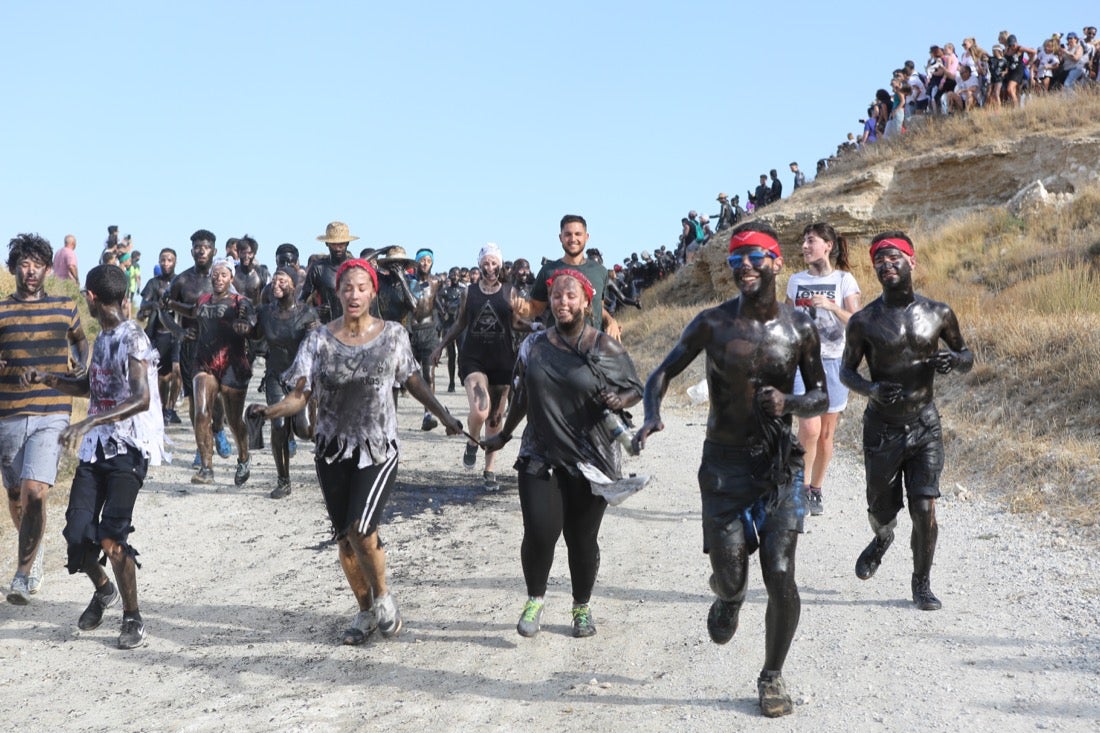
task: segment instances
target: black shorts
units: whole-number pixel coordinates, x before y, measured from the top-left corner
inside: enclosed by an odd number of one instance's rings
[[[471,373],[483,373],[487,375],[489,386],[511,386],[514,366],[514,360],[506,365],[501,359],[492,360],[496,363],[484,362],[476,355],[471,355],[467,353],[460,353],[459,368],[460,379],[464,382]]]
[[[137,555],[126,543],[133,529],[132,516],[137,497],[147,472],[148,461],[136,447],[122,445],[123,452],[109,459],[104,458],[103,447],[97,446],[95,463],[81,461],[76,470],[71,488],[63,533],[68,545],[68,568],[71,574],[84,569],[88,552],[98,556],[102,539],[111,539],[123,545],[130,554]]]
[[[790,479],[779,485],[767,477],[773,461],[753,448],[737,448],[723,445],[707,440],[704,444],[702,461],[698,473],[702,505],[704,551],[742,535],[750,553],[758,547],[760,538],[770,531],[803,531],[805,510],[801,488],[803,475],[800,455],[792,455]]]
[[[325,446],[319,443],[315,460],[316,469],[325,504],[336,539],[342,539],[353,528],[366,537],[377,530],[382,513],[394,486],[398,464],[398,457],[396,453],[382,464],[371,464],[358,469],[359,451],[355,452],[352,458],[329,463],[324,456]]]
[[[179,341],[174,335],[168,332],[156,333],[153,343],[159,355],[158,373],[161,377],[171,375],[173,363],[179,361],[180,357]]]
[[[903,507],[903,489],[911,501],[913,497],[935,498],[940,496],[939,480],[944,464],[944,449],[939,415],[934,405],[930,403],[918,413],[905,419],[887,418],[869,406],[865,412],[863,433],[868,511],[880,524],[888,524]]]
[[[182,382],[182,390],[184,395],[189,398],[193,397],[193,379],[196,373],[195,364],[197,348],[197,342],[193,340],[183,340],[179,345],[179,359]]]
[[[413,354],[417,361],[422,364],[428,361],[429,357],[441,342],[441,336],[435,324],[422,327],[414,326],[408,331]]]
[[[228,364],[223,367],[197,364],[195,369],[196,373],[205,373],[210,374],[216,378],[220,386],[243,391],[247,390],[252,375],[251,371],[233,364]]]

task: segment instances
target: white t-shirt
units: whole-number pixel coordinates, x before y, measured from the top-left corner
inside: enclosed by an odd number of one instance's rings
[[[957,84],[955,89],[956,93],[962,95],[964,92],[969,91],[977,92],[979,88],[979,83],[977,78],[972,75],[969,79],[965,80],[960,79]]]
[[[843,356],[846,326],[833,312],[813,307],[813,296],[817,294],[824,295],[842,308],[846,298],[861,292],[858,284],[850,272],[835,269],[831,274],[819,277],[812,276],[807,270],[792,275],[787,284],[787,298],[799,309],[809,314],[817,327],[821,344],[821,358],[826,359],[839,359]]]
[[[149,386],[150,404],[147,410],[119,421],[93,428],[86,433],[77,455],[81,461],[95,462],[97,446],[102,445],[105,458],[110,459],[119,453],[118,447],[123,444],[135,447],[155,466],[171,459],[165,450],[163,416],[158,387],[158,369],[159,355],[142,328],[133,320],[122,322],[111,331],[102,331],[96,338],[88,374],[90,391],[88,415],[95,415],[109,410],[131,397],[129,375],[132,358],[143,362]]]

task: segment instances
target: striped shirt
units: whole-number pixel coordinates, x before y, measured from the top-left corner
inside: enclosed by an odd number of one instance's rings
[[[0,370],[0,419],[23,415],[71,414],[72,398],[42,384],[35,384],[27,388],[20,386],[20,377],[26,369],[33,367],[45,372],[68,373],[70,366],[70,350],[69,331],[83,329],[75,301],[67,296],[46,296],[34,301],[19,301],[12,295],[0,301],[0,361],[6,362]]]

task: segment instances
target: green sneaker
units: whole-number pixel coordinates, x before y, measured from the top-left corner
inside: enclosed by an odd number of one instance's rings
[[[517,625],[517,631],[521,636],[529,638],[534,636],[540,631],[540,621],[544,606],[544,600],[540,598],[529,597],[523,609],[521,616]]]
[[[590,637],[596,633],[596,627],[588,604],[575,604],[572,609],[572,633],[574,637],[579,638]]]

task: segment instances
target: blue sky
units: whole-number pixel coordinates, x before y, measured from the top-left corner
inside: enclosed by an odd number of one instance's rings
[[[796,159],[808,173],[857,125],[876,89],[909,57],[923,65],[929,46],[973,35],[989,50],[1002,27],[1017,33],[1026,46],[1100,20],[1098,12],[1008,0],[992,11],[986,3],[960,3],[941,10],[908,7],[869,13],[867,3],[744,3],[502,2],[385,4],[370,2],[58,2],[5,3],[0,11],[3,114],[0,118],[0,235],[36,230],[59,247],[66,233],[76,234],[82,273],[96,261],[109,223],[133,235],[149,276],[159,248],[172,245],[187,264],[190,232],[210,228],[219,241],[249,233],[260,241],[260,260],[271,264],[277,244],[292,241],[306,254],[324,249],[315,239],[330,220],[345,220],[364,246],[432,247],[437,268],[471,264],[485,241],[500,243],[506,258],[558,256],[558,219],[567,212],[586,216],[593,245],[616,261],[633,252],[674,244],[685,212],[716,213],[718,191],[742,194],[769,168],[778,168],[787,193],[792,185],[787,163]]]

